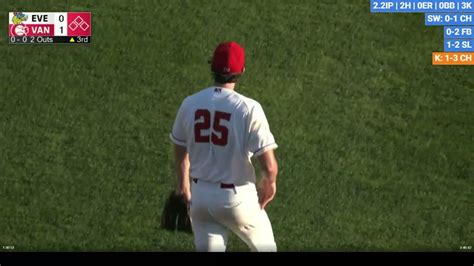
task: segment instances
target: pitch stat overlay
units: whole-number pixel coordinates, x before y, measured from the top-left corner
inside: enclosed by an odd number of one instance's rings
[[[399,0],[370,0],[370,7],[371,13],[424,13],[424,22],[425,26],[442,26],[444,29],[444,52],[432,52],[432,65],[474,65],[474,0],[413,0],[409,1]]]
[[[92,31],[92,16],[91,12],[9,12],[9,44],[46,44],[50,43],[75,44],[87,44],[91,43]]]

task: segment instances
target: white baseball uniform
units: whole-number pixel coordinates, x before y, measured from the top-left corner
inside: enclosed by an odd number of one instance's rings
[[[270,221],[265,211],[260,209],[255,183],[256,179],[251,157],[260,155],[267,151],[278,147],[271,132],[263,110],[259,103],[232,90],[218,87],[210,87],[186,98],[181,105],[176,118],[170,138],[177,145],[185,146],[189,155],[190,165],[190,175],[193,179],[192,185],[191,218],[197,251],[225,251],[227,240],[228,228],[235,233],[254,251],[276,251],[276,246]]]

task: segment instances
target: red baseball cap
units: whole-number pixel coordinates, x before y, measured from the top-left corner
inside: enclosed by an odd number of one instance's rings
[[[245,58],[244,54],[244,50],[238,43],[234,42],[225,42],[220,44],[219,44],[215,50],[214,55],[212,60],[212,64],[211,68],[213,72],[224,74],[240,74],[244,72],[244,62]]]

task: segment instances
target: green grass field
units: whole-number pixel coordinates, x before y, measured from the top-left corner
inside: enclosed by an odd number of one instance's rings
[[[259,101],[263,106],[279,146],[277,152],[280,168],[277,196],[268,209],[279,251],[457,251],[461,245],[474,245],[473,206],[473,109],[474,67],[435,67],[431,65],[431,52],[443,50],[443,31],[441,27],[425,27],[423,14],[370,14],[368,1],[299,0],[225,1],[212,0],[144,1],[2,0],[0,7],[0,246],[15,246],[14,251],[189,251],[194,249],[192,235],[162,231],[159,226],[164,199],[174,184],[172,145],[168,137],[177,110],[184,97],[212,84],[208,61],[217,43],[233,39],[246,47],[247,71],[238,86],[238,91]],[[93,11],[93,44],[82,46],[40,45],[7,45],[8,11]],[[246,246],[236,237],[231,237],[229,251],[247,251]]]

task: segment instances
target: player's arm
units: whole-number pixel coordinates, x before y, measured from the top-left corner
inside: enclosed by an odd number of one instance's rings
[[[248,117],[249,133],[249,137],[247,143],[247,149],[257,157],[262,170],[262,176],[258,184],[259,200],[262,210],[273,199],[276,193],[276,179],[278,172],[278,165],[273,150],[278,147],[272,134],[267,120],[263,110],[259,104],[255,104],[249,113]]]
[[[262,177],[260,181],[258,189],[259,195],[259,202],[262,210],[264,209],[269,202],[273,199],[276,193],[276,183],[278,171],[278,165],[273,149],[265,152],[258,157],[258,159],[262,173]]]
[[[177,180],[176,185],[176,194],[180,195],[186,203],[189,203],[191,196],[190,188],[189,173],[189,169],[190,165],[189,160],[189,156],[185,146],[177,145],[175,143],[175,168]]]
[[[170,137],[171,141],[175,144],[175,168],[177,181],[176,184],[176,194],[181,195],[184,201],[188,203],[191,197],[189,177],[189,158],[186,147],[186,129],[184,126],[186,119],[187,110],[186,105],[186,99],[181,105],[178,111],[173,127]]]

